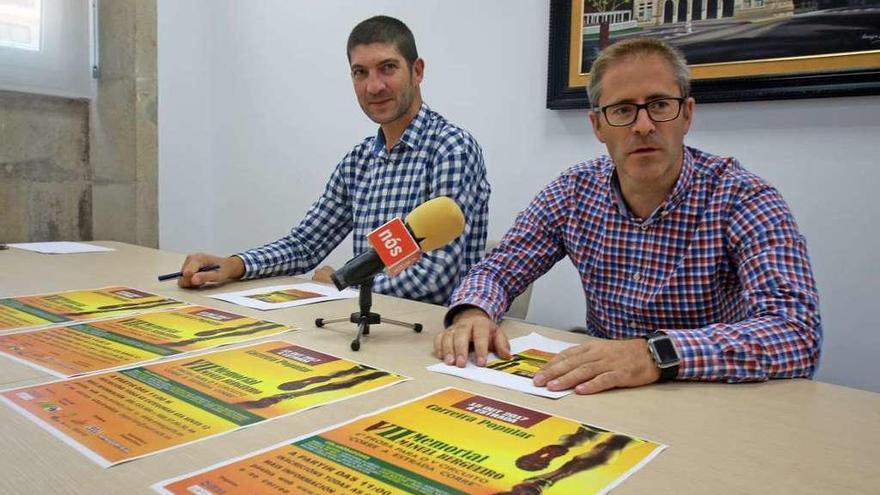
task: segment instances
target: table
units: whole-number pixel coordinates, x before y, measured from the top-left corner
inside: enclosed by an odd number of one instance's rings
[[[302,330],[274,337],[409,376],[413,380],[352,399],[272,421],[106,469],[100,467],[8,407],[0,405],[0,467],[0,494],[151,494],[150,484],[274,444],[449,385],[669,445],[668,449],[612,492],[616,494],[731,493],[805,494],[880,493],[880,472],[874,460],[880,459],[880,394],[802,379],[739,385],[679,382],[551,400],[426,371],[425,367],[436,362],[431,353],[433,337],[442,329],[443,307],[377,295],[372,309],[390,318],[424,323],[422,334],[391,325],[376,325],[358,353],[348,349],[356,328],[346,322],[317,329],[313,319],[356,312],[357,300],[344,300],[266,312],[240,307],[204,296],[209,293],[296,282],[294,277],[276,277],[198,291],[179,289],[173,282],[157,283],[156,274],[178,271],[184,255],[114,242],[99,242],[117,251],[69,255],[45,255],[13,249],[0,252],[0,297],[118,285],[126,285],[186,301],[297,326]],[[8,359],[0,358],[0,388],[23,386],[50,380],[50,376]],[[508,320],[502,325],[511,338],[535,331],[549,337],[572,342],[582,341],[585,336]]]

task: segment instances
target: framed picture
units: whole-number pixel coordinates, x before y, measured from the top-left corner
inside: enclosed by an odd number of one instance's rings
[[[646,36],[662,38],[683,51],[690,65],[692,76],[692,94],[699,103],[880,94],[880,0],[551,0],[547,107],[551,109],[586,108],[588,104],[585,90],[592,62],[599,51],[608,44],[627,37]]]

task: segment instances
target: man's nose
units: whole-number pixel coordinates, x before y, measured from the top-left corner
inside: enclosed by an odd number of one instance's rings
[[[373,72],[369,72],[367,80],[367,91],[371,94],[378,94],[382,92],[386,87],[385,83],[381,77]]]
[[[636,118],[632,125],[633,132],[640,134],[647,134],[655,130],[655,124],[650,118],[647,108],[638,108]]]

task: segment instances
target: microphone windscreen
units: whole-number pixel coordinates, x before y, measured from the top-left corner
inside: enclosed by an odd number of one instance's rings
[[[464,217],[460,208],[454,200],[448,197],[440,196],[427,201],[418,206],[406,216],[405,221],[424,252],[431,251],[447,244],[461,235],[464,229]]]

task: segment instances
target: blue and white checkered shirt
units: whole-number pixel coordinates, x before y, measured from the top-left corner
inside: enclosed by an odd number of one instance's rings
[[[487,181],[481,148],[472,135],[448,121],[423,103],[418,113],[406,128],[399,141],[388,152],[381,128],[375,137],[368,137],[344,157],[333,172],[323,193],[289,235],[269,244],[237,254],[245,264],[245,278],[301,274],[314,268],[353,230],[354,256],[370,249],[366,234],[395,217],[403,217],[420,204],[437,196],[450,196],[462,208],[466,222],[463,234],[445,247],[424,254],[419,262],[393,278],[383,273],[376,276],[373,290],[378,293],[438,304],[445,304],[456,285],[469,268],[479,260],[486,242],[490,188]]]

